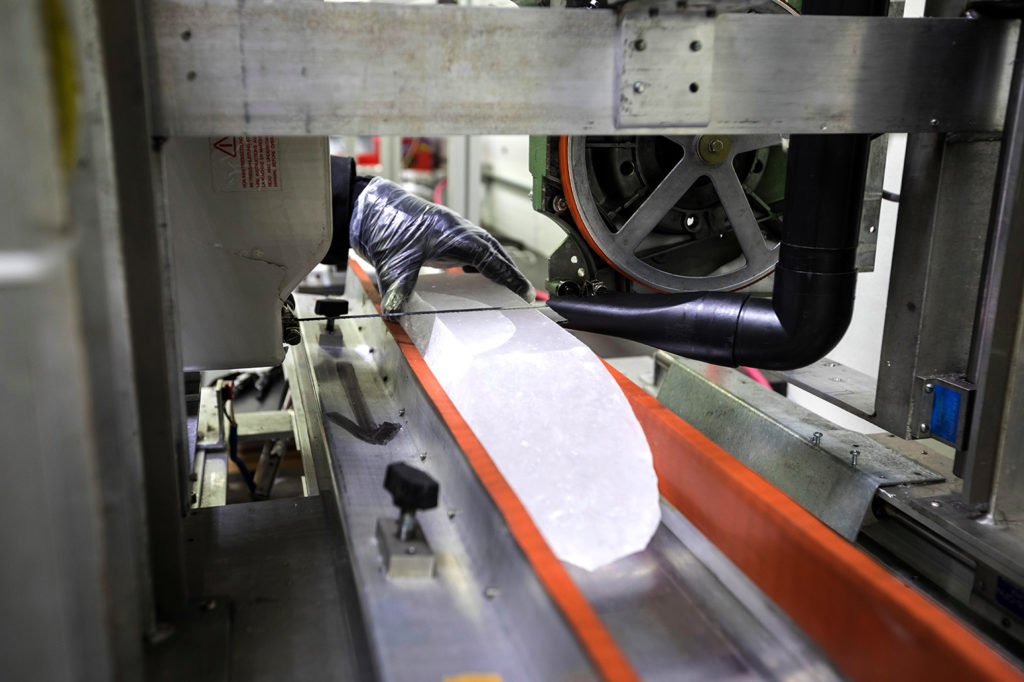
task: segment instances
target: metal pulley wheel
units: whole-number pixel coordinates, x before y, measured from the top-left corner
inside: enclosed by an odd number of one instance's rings
[[[779,135],[732,136],[705,135],[701,136],[563,137],[559,146],[563,189],[578,229],[591,248],[614,269],[635,282],[657,291],[673,292],[741,289],[771,274],[777,261],[786,158]]]

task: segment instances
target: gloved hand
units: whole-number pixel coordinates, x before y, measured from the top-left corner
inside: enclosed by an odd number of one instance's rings
[[[351,247],[375,267],[379,279],[384,313],[395,313],[403,309],[417,281],[420,268],[425,265],[441,267],[471,266],[493,281],[510,289],[528,301],[533,301],[534,289],[495,238],[450,210],[427,201],[409,193],[393,182],[378,177],[371,180],[358,196],[352,211],[349,234]]]

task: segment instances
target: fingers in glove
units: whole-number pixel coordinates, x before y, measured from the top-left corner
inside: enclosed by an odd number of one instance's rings
[[[473,266],[487,278],[511,290],[528,301],[532,301],[534,288],[513,263],[508,255],[493,236],[481,231],[481,233],[468,236],[449,248],[447,256]]]
[[[382,312],[386,315],[402,312],[417,282],[419,273],[419,267],[408,268],[398,277],[394,278],[385,271],[379,272],[381,295]]]

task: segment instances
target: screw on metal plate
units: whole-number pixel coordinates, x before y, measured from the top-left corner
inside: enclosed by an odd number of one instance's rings
[[[856,467],[857,465],[858,459],[860,455],[860,451],[855,449],[850,451],[851,458],[851,462],[852,466]]]
[[[642,51],[646,50],[647,46],[646,42],[642,37],[634,42],[634,48],[638,51]]]
[[[454,519],[457,514],[457,510],[453,509],[449,509],[447,512],[447,515],[449,519]]]
[[[817,431],[812,434],[811,440],[812,444],[816,446],[820,446],[822,437],[823,437],[823,433]]]
[[[924,386],[924,391],[927,393],[932,393],[934,390],[934,384],[930,383],[926,383]]]
[[[642,81],[637,81],[633,83],[633,88],[634,92],[638,94],[642,94],[647,88],[647,84]]]
[[[421,452],[419,456],[419,457],[421,461],[425,461],[427,458],[427,452]]]
[[[941,502],[937,501],[931,501],[929,505],[935,508],[941,507]]]
[[[566,199],[560,195],[556,195],[552,200],[552,208],[556,213],[560,213],[564,212],[568,209],[568,205]]]
[[[921,423],[919,426],[919,431],[922,433],[927,433],[931,430],[930,429],[929,425],[926,423]]]
[[[402,417],[404,417],[406,413],[406,409],[404,408],[400,408],[399,412],[399,416]]]

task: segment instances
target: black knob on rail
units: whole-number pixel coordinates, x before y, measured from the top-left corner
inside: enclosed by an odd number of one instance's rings
[[[335,327],[335,321],[333,318],[347,315],[349,311],[349,300],[337,298],[333,299],[327,298],[316,300],[314,309],[315,315],[331,318],[327,320],[326,326],[327,332],[332,332]]]

